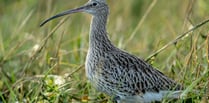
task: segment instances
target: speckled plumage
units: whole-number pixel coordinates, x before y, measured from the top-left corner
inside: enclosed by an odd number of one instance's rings
[[[167,95],[171,93],[172,95],[168,96],[168,98],[178,98],[179,95],[182,88],[182,86],[178,84],[173,80],[169,78],[146,62],[139,58],[124,51],[119,49],[112,44],[108,38],[106,30],[106,25],[109,12],[108,6],[104,0],[90,0],[88,3],[81,7],[76,9],[70,10],[54,16],[43,22],[43,25],[50,20],[64,15],[73,13],[78,12],[86,12],[92,15],[92,19],[90,31],[89,36],[89,47],[87,55],[85,64],[86,72],[87,77],[93,86],[98,90],[105,93],[110,96],[115,97],[115,100],[119,102],[131,103],[133,102],[137,103],[144,102],[160,101]]]

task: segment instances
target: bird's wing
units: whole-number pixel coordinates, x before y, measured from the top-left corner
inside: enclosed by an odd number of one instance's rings
[[[181,86],[179,85],[174,81],[165,76],[164,74],[159,71],[155,69],[150,65],[141,59],[137,57],[122,51],[120,52],[110,52],[106,53],[104,58],[101,59],[102,67],[101,75],[102,75],[104,82],[108,83],[112,86],[113,90],[114,90],[119,93],[123,93],[127,94],[132,95],[144,94],[146,91],[153,92],[158,92],[161,90],[172,90],[175,86],[177,90],[181,88]]]

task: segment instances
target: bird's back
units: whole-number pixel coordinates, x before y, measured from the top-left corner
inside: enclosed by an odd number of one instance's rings
[[[115,49],[108,51],[104,51],[106,52],[101,51],[98,54],[94,54],[97,52],[89,51],[88,54],[86,64],[88,78],[97,89],[108,94],[112,96],[118,96],[122,98],[139,96],[145,99],[147,98],[150,99],[152,98],[149,98],[150,93],[154,96],[158,96],[157,94],[162,97],[163,95],[160,94],[166,94],[166,91],[177,91],[182,89],[181,85],[177,84],[176,82],[171,79],[167,77],[162,73],[144,61],[137,57],[121,50],[120,50],[116,48]],[[161,99],[155,98],[157,100],[163,99],[159,97]],[[145,96],[147,97],[142,97]]]

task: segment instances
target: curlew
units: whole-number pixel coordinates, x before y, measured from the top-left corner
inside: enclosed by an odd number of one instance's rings
[[[178,98],[182,89],[182,86],[173,80],[169,78],[146,62],[139,58],[122,50],[119,49],[112,44],[107,35],[106,26],[107,21],[109,13],[109,8],[105,0],[89,0],[86,4],[78,8],[66,11],[56,15],[42,22],[39,26],[42,26],[49,21],[56,18],[69,14],[80,12],[84,12],[92,15],[92,17],[89,35],[89,47],[86,59],[85,66],[86,73],[87,77],[93,86],[98,90],[112,97],[114,102],[123,103],[149,103],[155,101],[161,101],[165,98]]]

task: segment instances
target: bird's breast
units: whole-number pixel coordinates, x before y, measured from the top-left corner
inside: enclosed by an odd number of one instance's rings
[[[89,80],[92,80],[93,76],[92,78],[93,74],[93,68],[94,68],[92,60],[90,51],[88,49],[87,57],[86,55],[85,67],[86,75]]]
[[[95,80],[95,78],[99,78],[96,76],[97,72],[98,68],[99,70],[98,65],[98,63],[100,56],[99,56],[94,52],[90,50],[89,49],[86,57],[85,66],[86,74],[87,78],[91,81]]]

